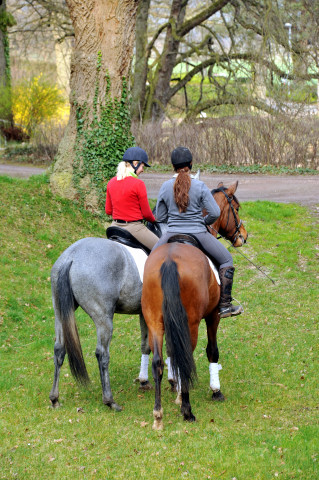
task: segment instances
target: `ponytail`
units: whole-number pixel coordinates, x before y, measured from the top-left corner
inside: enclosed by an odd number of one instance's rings
[[[189,204],[189,195],[188,193],[191,186],[191,179],[189,173],[188,175],[189,169],[188,167],[183,167],[185,168],[180,169],[174,184],[174,197],[175,201],[180,213],[185,213]]]
[[[121,180],[129,176],[133,173],[134,173],[134,170],[130,163],[123,161],[122,161],[118,164],[117,171],[117,180]]]

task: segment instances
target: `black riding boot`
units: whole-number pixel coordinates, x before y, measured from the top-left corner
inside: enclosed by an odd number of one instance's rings
[[[233,281],[233,277],[235,269],[234,267],[227,267],[219,269],[219,273],[221,284],[221,289],[219,307],[219,314],[220,318],[226,318],[226,317],[238,315],[243,312],[243,308],[241,305],[233,306],[231,303],[232,298],[231,295]]]

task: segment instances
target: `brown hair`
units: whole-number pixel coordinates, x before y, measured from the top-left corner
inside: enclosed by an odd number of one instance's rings
[[[191,185],[191,179],[189,173],[187,173],[191,170],[187,167],[177,170],[178,174],[176,179],[174,183],[174,198],[177,205],[180,213],[185,212],[189,203],[189,197],[188,193]]]

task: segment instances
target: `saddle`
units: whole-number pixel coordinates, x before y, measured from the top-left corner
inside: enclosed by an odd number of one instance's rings
[[[147,254],[145,255],[149,255],[151,250],[141,243],[129,232],[128,231],[118,227],[114,226],[111,226],[106,229],[106,235],[108,239],[125,245],[134,248],[141,249]]]
[[[207,252],[200,242],[194,235],[190,234],[176,234],[174,235],[168,239],[167,243],[175,243],[173,242],[188,244],[193,246],[201,250],[212,262],[215,265],[216,260]]]

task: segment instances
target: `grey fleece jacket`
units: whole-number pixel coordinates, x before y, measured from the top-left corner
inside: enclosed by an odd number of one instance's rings
[[[191,186],[189,192],[189,204],[185,213],[180,213],[174,199],[174,194],[173,189],[175,177],[163,183],[161,187],[158,198],[156,208],[156,221],[168,224],[168,232],[185,233],[201,233],[207,231],[206,226],[211,224],[220,216],[220,210],[209,189],[202,181],[191,178]],[[202,215],[202,209],[206,209],[208,213],[205,218]]]

